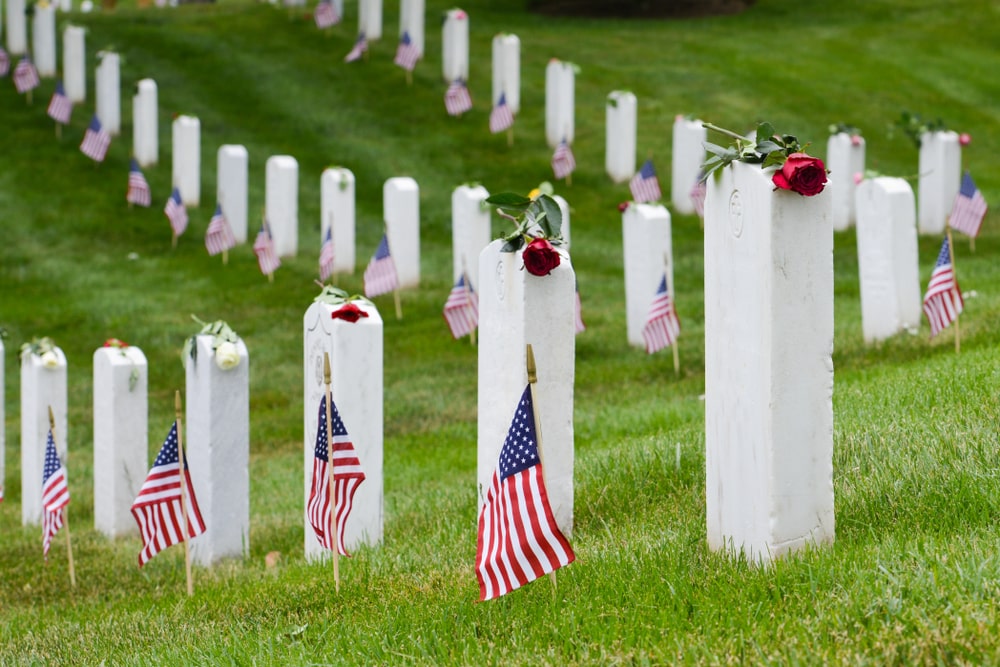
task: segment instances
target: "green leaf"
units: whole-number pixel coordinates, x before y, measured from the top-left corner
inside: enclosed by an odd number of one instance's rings
[[[758,143],[756,147],[757,152],[765,155],[777,151],[782,151],[783,147],[771,140],[767,140]]]
[[[764,168],[774,165],[782,165],[787,160],[787,156],[782,151],[776,151],[774,152],[768,153],[762,165]]]
[[[561,235],[562,213],[561,209],[558,204],[552,197],[543,194],[539,196],[537,201],[544,214],[542,228],[546,236],[550,238]]]
[[[487,203],[504,209],[522,212],[526,211],[531,204],[532,200],[522,195],[508,192],[492,195],[486,199]]]
[[[706,142],[703,145],[706,150],[707,151],[715,155],[722,156],[732,153],[735,155],[735,150],[730,147],[723,147],[712,143]]]
[[[756,142],[758,145],[773,138],[776,132],[773,126],[767,122],[763,122],[758,125],[756,136]]]
[[[520,249],[524,244],[524,239],[522,235],[518,234],[517,237],[505,239],[505,243],[501,249],[502,252],[514,252]]]

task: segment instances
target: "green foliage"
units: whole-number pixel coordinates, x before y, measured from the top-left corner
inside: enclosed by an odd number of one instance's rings
[[[941,118],[936,118],[932,120],[925,120],[920,114],[907,111],[903,111],[900,116],[893,124],[889,126],[888,133],[889,137],[892,138],[896,130],[901,131],[913,144],[915,148],[919,149],[922,141],[922,135],[929,132],[944,131],[948,129]]]
[[[703,179],[707,179],[710,175],[736,161],[759,164],[763,167],[784,164],[788,156],[804,150],[804,146],[800,145],[796,137],[791,135],[777,135],[775,129],[769,122],[760,123],[756,131],[755,138],[751,140],[736,133],[708,123],[703,124],[706,128],[723,134],[733,139],[733,145],[725,147],[706,142],[705,149],[710,154],[702,166]]]
[[[561,234],[562,213],[558,203],[547,194],[540,194],[533,199],[514,193],[500,193],[486,199],[486,203],[496,207],[499,214],[515,223],[515,230],[501,237],[505,242],[502,250],[506,252],[516,251],[533,238],[544,238],[557,245],[563,242]]]

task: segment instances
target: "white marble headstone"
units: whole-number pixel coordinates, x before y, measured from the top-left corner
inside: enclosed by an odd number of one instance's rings
[[[750,562],[766,562],[809,544],[827,543],[834,539],[833,452],[833,235],[827,191],[810,198],[774,188],[769,175],[758,166],[736,162],[708,181],[705,212],[705,337],[706,505],[708,542],[710,549],[745,553]]]
[[[499,102],[501,95],[505,96],[506,104],[514,115],[520,111],[520,41],[517,35],[505,33],[495,35],[492,41],[492,102],[494,106]]]
[[[22,525],[40,524],[42,519],[42,485],[47,435],[50,429],[48,410],[51,405],[56,426],[55,440],[57,452],[63,464],[67,463],[66,459],[68,438],[67,423],[67,362],[62,350],[57,347],[44,355],[27,354],[21,358],[21,493]]]
[[[244,145],[221,145],[217,153],[217,200],[232,230],[236,243],[246,243],[248,236],[248,151]]]
[[[57,66],[56,43],[56,27],[55,20],[56,10],[54,5],[36,3],[32,24],[32,47],[31,52],[34,63],[40,77],[47,78],[55,77]]]
[[[696,213],[696,209],[690,195],[700,172],[705,156],[704,144],[707,138],[707,133],[700,120],[690,120],[682,116],[676,116],[673,126],[672,139],[671,202],[675,211],[684,215]]]
[[[100,61],[96,70],[95,80],[96,96],[96,113],[103,129],[113,136],[119,135],[121,131],[121,101],[120,78],[120,55],[114,52],[98,52]]]
[[[412,44],[422,56],[424,52],[425,38],[425,0],[400,0],[400,20],[399,33],[400,39],[404,33],[408,33]]]
[[[191,557],[194,562],[207,566],[223,558],[247,556],[249,551],[249,355],[242,339],[235,344],[239,365],[224,370],[217,362],[212,346],[214,336],[200,335],[196,336],[197,359],[185,358],[186,380],[186,434],[184,446],[189,465],[191,479],[207,531],[191,541]]]
[[[575,127],[575,71],[572,63],[552,58],[546,66],[545,95],[546,139],[550,147],[555,148],[564,140],[570,144],[574,141]]]
[[[393,177],[385,182],[383,190],[383,212],[390,251],[396,267],[400,288],[417,287],[420,280],[420,221],[419,186],[412,177]]]
[[[371,42],[380,39],[382,34],[382,0],[359,0],[359,33],[364,33],[367,41]]]
[[[281,257],[297,255],[298,233],[298,164],[295,158],[287,155],[276,155],[268,158],[266,164],[266,200],[265,207],[267,219],[274,242],[276,253]]]
[[[908,182],[901,178],[881,177],[861,182],[856,191],[857,237],[863,336],[866,342],[874,342],[890,337],[901,331],[919,327],[922,315],[915,205],[913,192]]]
[[[25,13],[25,0],[6,0],[6,41],[8,53],[12,56],[17,56],[27,53],[27,21]]]
[[[376,546],[383,539],[383,322],[375,305],[355,300],[355,305],[369,315],[353,323],[330,317],[339,307],[315,302],[307,309],[303,321],[304,351],[304,441],[303,445],[305,554],[309,561],[326,559],[331,552],[324,550],[316,538],[305,511],[310,493],[320,401],[325,394],[323,352],[329,353],[331,364],[331,395],[355,449],[366,477],[357,490],[345,530],[345,545],[350,553],[360,545]]]
[[[564,242],[563,246],[568,252],[570,247],[571,237],[571,231],[570,208],[566,199],[556,193],[553,198],[559,206],[562,214],[561,225],[561,232]]]
[[[450,83],[458,79],[467,81],[469,76],[469,19],[467,13],[460,9],[450,9],[445,14],[442,32],[442,71],[444,79]]]
[[[952,131],[924,133],[921,137],[921,146],[919,152],[918,208],[918,228],[920,234],[940,235],[944,232],[947,219],[960,188],[961,176],[961,148],[958,134]]]
[[[827,187],[830,191],[832,224],[835,231],[842,231],[854,225],[856,219],[855,204],[855,185],[854,175],[865,171],[865,142],[863,137],[842,132],[831,135],[828,140],[826,165],[830,172]]]
[[[452,194],[453,283],[465,272],[473,289],[477,290],[479,285],[478,264],[480,252],[491,242],[491,227],[490,208],[483,203],[490,193],[481,185],[461,185]]]
[[[154,79],[146,78],[140,80],[136,86],[136,93],[133,97],[133,151],[135,159],[141,167],[148,167],[158,164],[158,88]]]
[[[613,91],[608,96],[606,103],[606,149],[605,170],[614,182],[619,183],[629,180],[636,171],[637,100],[633,93],[626,91]]]
[[[136,525],[130,509],[144,482],[148,471],[148,406],[147,393],[148,373],[146,357],[138,347],[130,346],[126,348],[103,347],[96,350],[93,357],[94,519],[95,529],[111,538],[136,533]]]
[[[557,525],[568,539],[572,531],[574,495],[573,477],[574,461],[573,398],[575,371],[575,274],[568,256],[547,276],[537,277],[523,270],[521,252],[502,252],[503,240],[495,240],[482,251],[479,261],[479,303],[477,509],[483,503],[516,407],[527,384],[526,344],[532,345],[537,368],[537,381],[534,392],[543,469],[548,496]]]
[[[63,32],[63,81],[66,94],[68,99],[75,104],[85,102],[86,98],[86,63],[85,40],[85,28],[78,26],[68,25]]]
[[[627,339],[631,346],[646,347],[642,332],[654,297],[665,272],[670,286],[673,286],[672,235],[671,215],[663,205],[643,204],[630,204],[622,215],[623,243],[624,249],[625,295]]]
[[[181,115],[174,119],[172,126],[172,175],[173,183],[179,190],[183,204],[187,207],[198,207],[200,202],[200,120],[196,117]]]
[[[327,230],[332,227],[332,237],[334,248],[334,273],[354,273],[356,261],[356,217],[355,176],[349,169],[342,167],[332,167],[324,170],[321,176],[321,217],[320,244],[325,241]]]

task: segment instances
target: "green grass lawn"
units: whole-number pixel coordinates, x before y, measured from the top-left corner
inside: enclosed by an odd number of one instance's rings
[[[916,176],[917,152],[902,136],[888,137],[885,128],[907,108],[973,134],[963,158],[989,202],[1000,203],[1000,81],[996,76],[996,35],[1000,6],[989,0],[807,3],[761,0],[744,15],[681,21],[601,21],[540,18],[498,1],[465,3],[471,17],[471,113],[454,120],[443,109],[438,18],[447,5],[429,1],[426,55],[407,88],[403,71],[392,65],[399,6],[385,3],[385,35],[363,63],[342,63],[356,36],[356,5],[349,3],[347,22],[325,34],[316,30],[306,10],[238,2],[70,16],[87,27],[88,97],[58,141],[44,110],[55,83],[44,80],[30,107],[7,80],[0,87],[4,165],[0,172],[0,324],[6,328],[6,500],[0,506],[0,664],[629,664],[699,663],[1000,664],[1000,474],[997,334],[1000,323],[1000,225],[991,213],[972,253],[964,239],[956,242],[958,278],[971,297],[961,321],[962,353],[955,355],[951,330],[929,343],[927,326],[869,348],[862,341],[854,232],[836,234],[834,443],[837,543],[759,569],[706,549],[704,508],[703,247],[696,217],[673,217],[682,375],[674,377],[670,352],[649,356],[626,345],[619,204],[629,192],[604,176],[604,99],[612,89],[630,89],[639,97],[639,155],[653,151],[666,190],[668,182],[673,116],[688,113],[742,132],[761,119],[814,144],[810,152],[823,156],[829,123],[850,122],[865,131],[869,166],[889,175]],[[552,56],[578,63],[574,184],[556,188],[572,205],[573,253],[588,329],[576,341],[576,563],[560,572],[557,593],[543,580],[492,603],[476,604],[476,348],[450,339],[440,313],[451,283],[450,194],[461,182],[480,181],[492,192],[525,192],[552,175],[544,135],[544,66]],[[363,266],[381,235],[381,185],[388,176],[412,175],[421,186],[422,288],[403,293],[404,320],[392,318],[392,298],[377,299],[385,321],[385,540],[342,564],[343,587],[335,594],[331,568],[305,563],[302,554],[302,316],[316,292],[320,172],[336,163],[357,175],[358,262]],[[196,570],[197,594],[185,597],[182,549],[170,549],[137,570],[138,537],[110,542],[93,530],[91,356],[112,336],[141,346],[149,360],[150,453],[157,451],[173,419],[173,393],[184,386],[179,349],[196,328],[189,315],[226,320],[244,337],[251,354],[251,540],[248,560]],[[44,565],[38,527],[20,527],[18,344],[43,334],[54,338],[69,357],[69,477],[78,588],[69,587],[61,538]],[[229,266],[207,256],[202,239],[212,212],[217,148],[232,142],[250,150],[250,224],[264,205],[264,162],[270,154],[293,154],[300,167],[299,257],[285,262],[272,285],[259,274],[249,245],[232,251]],[[202,200],[176,250],[162,209],[170,184],[170,120],[178,112],[201,118]],[[133,85],[146,76],[159,83],[160,166],[145,170],[155,198],[151,210],[125,206]],[[110,46],[122,54],[123,130],[98,167],[76,149],[93,109],[95,53]],[[522,43],[522,97],[514,147],[489,132],[490,38],[500,30],[517,33]],[[941,240],[920,239],[921,280],[925,285]],[[362,291],[361,268],[339,284],[350,292]],[[263,564],[270,551],[282,552],[278,568]]]

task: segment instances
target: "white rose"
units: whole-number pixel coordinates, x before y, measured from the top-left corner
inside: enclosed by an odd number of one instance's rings
[[[215,351],[215,360],[218,367],[223,370],[229,370],[239,365],[240,361],[240,357],[236,345],[230,342],[223,342]]]
[[[52,350],[44,352],[41,356],[42,365],[46,368],[54,368],[58,367],[59,363],[58,357]]]

